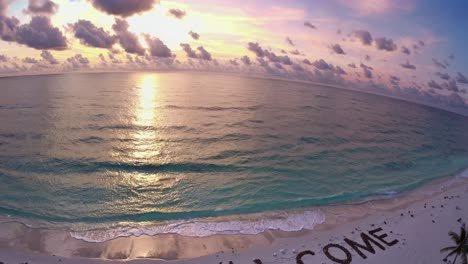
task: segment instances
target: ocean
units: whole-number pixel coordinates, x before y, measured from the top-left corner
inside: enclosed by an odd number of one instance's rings
[[[394,196],[414,189],[435,180],[454,176],[468,167],[468,118],[451,112],[386,97],[313,84],[203,73],[170,72],[166,73],[81,73],[0,78],[0,215],[29,225],[67,230],[75,237],[89,241],[103,241],[120,236],[167,233],[176,233],[193,236],[240,233],[253,234],[269,229],[294,230],[309,228],[326,220],[319,210],[324,206],[351,203]]]

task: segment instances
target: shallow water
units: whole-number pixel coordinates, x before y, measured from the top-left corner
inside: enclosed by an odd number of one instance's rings
[[[188,232],[192,235],[246,230],[238,221],[220,225],[186,225],[197,219],[345,203],[385,195],[390,195],[413,189],[431,180],[454,175],[468,166],[468,118],[445,111],[380,96],[301,83],[196,73],[104,73],[100,74],[73,74],[0,78],[0,214],[78,230],[125,226],[127,230],[141,225],[171,223],[152,230],[164,232]],[[309,218],[320,222],[320,214],[293,216],[289,222],[263,221],[252,229],[253,233],[272,226],[286,230],[303,227]]]

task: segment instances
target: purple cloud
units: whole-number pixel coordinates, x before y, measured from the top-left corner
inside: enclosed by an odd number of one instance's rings
[[[464,84],[468,84],[468,80],[467,77],[462,74],[463,73],[458,72],[456,77],[456,81],[459,83]]]
[[[25,13],[32,14],[54,14],[56,13],[58,9],[58,5],[52,1],[48,0],[29,0],[28,8],[24,10]]]
[[[145,39],[147,44],[148,44],[149,50],[151,56],[156,57],[165,58],[172,57],[172,53],[170,49],[158,38],[154,37],[153,39],[150,35],[145,35]]]
[[[67,48],[67,41],[65,37],[61,31],[57,27],[53,27],[48,17],[40,16],[36,16],[31,19],[29,24],[22,25],[18,28],[16,32],[15,41],[19,43],[35,49],[46,49],[63,50]]]
[[[117,39],[116,37],[111,35],[108,31],[106,31],[102,28],[97,27],[88,20],[77,20],[79,21],[71,25],[74,32],[74,36],[79,39],[82,44],[88,46],[92,47],[110,49],[116,43]]]
[[[244,64],[245,65],[251,65],[251,61],[249,57],[245,55],[246,56],[241,57],[241,59],[240,59]]]
[[[344,55],[345,53],[341,46],[338,44],[334,44],[330,46],[330,48],[333,52],[337,54]]]
[[[410,55],[411,53],[410,49],[404,46],[401,47],[401,52],[405,54]]]
[[[288,37],[286,37],[286,41],[289,45],[294,46],[295,46],[295,45],[292,40]]]
[[[123,17],[127,17],[130,16],[147,11],[153,8],[154,5],[159,3],[159,0],[99,0],[89,0],[95,8],[103,12],[111,15],[115,15]]]
[[[167,12],[171,15],[177,18],[178,19],[182,19],[186,14],[186,12],[182,10],[178,9],[171,9]]]
[[[411,64],[410,64],[407,60],[406,63],[400,64],[401,67],[408,69],[415,70],[416,68],[416,66]]]
[[[261,58],[265,56],[263,49],[262,49],[258,43],[249,42],[248,45],[248,49],[256,54],[256,56]]]
[[[353,35],[360,40],[363,45],[371,45],[373,40],[372,36],[369,31],[363,30],[357,30],[353,32]]]
[[[428,87],[440,90],[442,89],[442,86],[435,81],[434,80],[430,80],[432,81],[429,81],[427,85],[428,85]]]
[[[304,24],[304,26],[312,29],[316,29],[316,26],[310,23],[309,21],[305,21]]]
[[[447,73],[436,72],[435,74],[440,77],[440,78],[444,80],[448,80],[450,79],[450,75]]]
[[[134,34],[128,31],[129,26],[128,22],[122,19],[120,19],[116,18],[115,23],[112,27],[113,29],[116,33],[121,47],[128,53],[136,54],[141,56],[145,54],[145,50],[144,49],[141,45],[138,40],[138,37]]]
[[[384,37],[380,38],[376,38],[375,41],[377,49],[382,50],[390,51],[394,51],[397,49],[397,45],[394,43],[392,39],[388,39]]]
[[[446,69],[447,67],[447,65],[441,62],[434,58],[432,60],[434,64],[435,65],[439,68],[442,69]]]
[[[188,33],[194,40],[198,40],[200,36],[198,33],[191,31]]]
[[[22,59],[22,61],[23,63],[34,64],[38,63],[38,60],[35,59],[30,57],[26,57]]]
[[[53,56],[50,51],[46,50],[44,50],[41,52],[41,56],[45,61],[49,62],[49,63],[54,65],[59,63]]]

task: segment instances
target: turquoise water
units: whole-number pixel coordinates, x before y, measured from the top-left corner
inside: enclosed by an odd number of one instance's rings
[[[74,74],[0,78],[0,214],[28,220],[81,229],[122,225],[136,227],[143,223],[185,223],[191,220],[344,203],[411,190],[431,180],[454,175],[468,166],[468,118],[445,111],[380,96],[314,85],[281,81],[196,73],[105,73],[99,74]],[[214,230],[221,232],[229,227],[224,225]],[[198,235],[196,227],[191,226],[191,232]]]

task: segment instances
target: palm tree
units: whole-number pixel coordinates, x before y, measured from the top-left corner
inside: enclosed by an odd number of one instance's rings
[[[463,224],[460,230],[460,234],[458,234],[454,232],[449,232],[449,235],[454,242],[455,242],[455,246],[448,247],[441,249],[441,252],[449,252],[447,256],[443,260],[446,261],[448,257],[455,255],[455,257],[453,263],[456,263],[458,256],[461,256],[462,262],[462,264],[468,264],[468,238],[467,231],[465,225],[466,224]]]

